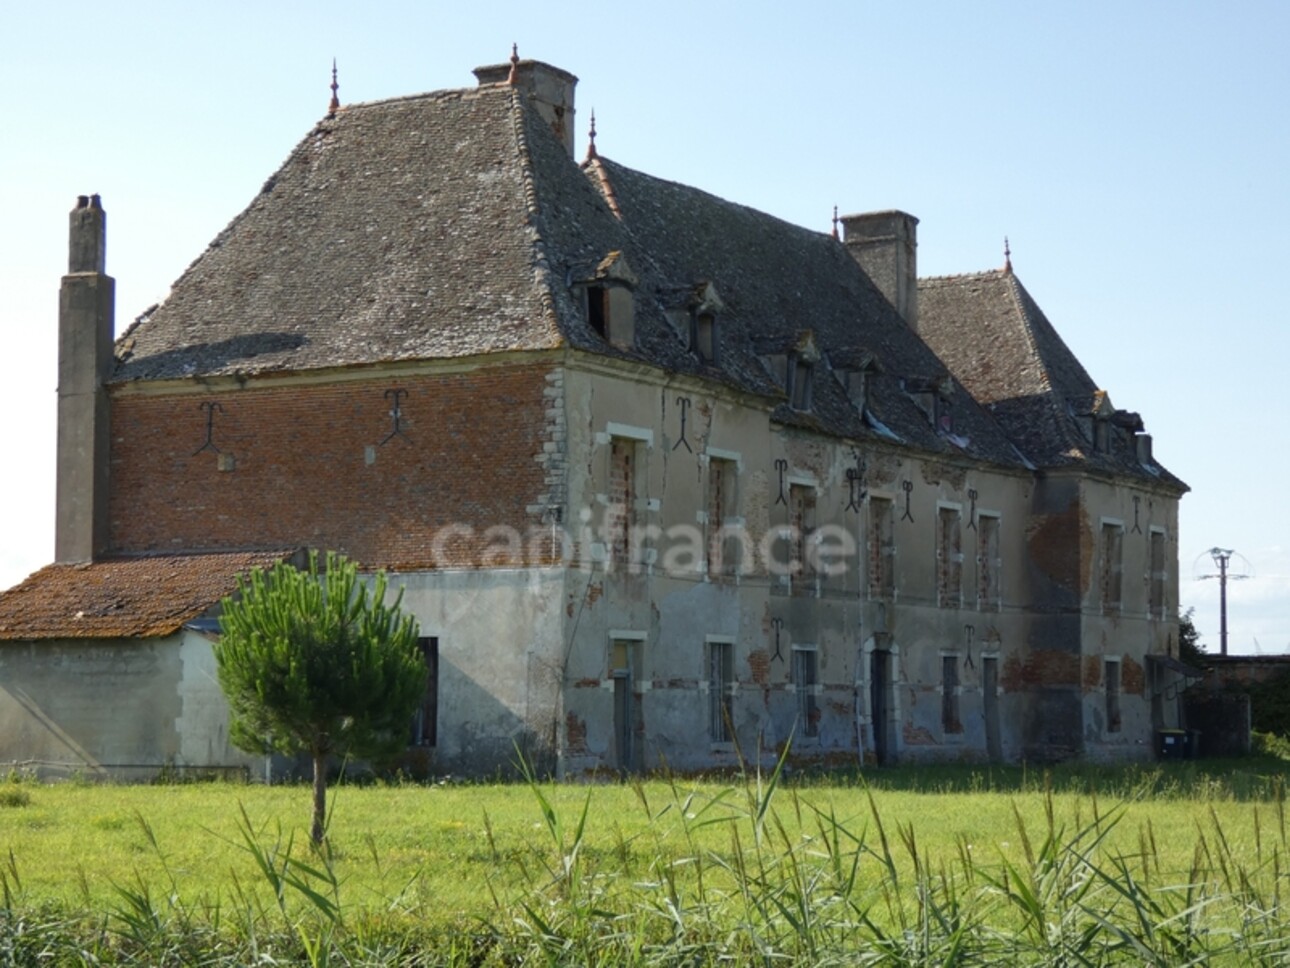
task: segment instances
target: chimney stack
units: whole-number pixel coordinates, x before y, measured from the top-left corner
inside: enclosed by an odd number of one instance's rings
[[[913,330],[917,331],[918,315],[917,308],[916,227],[919,220],[905,212],[892,210],[841,217],[843,240],[849,251],[877,287]]]
[[[512,82],[524,95],[532,99],[539,113],[565,145],[570,157],[574,157],[575,121],[574,94],[578,78],[566,71],[540,61],[519,58],[515,54],[508,63],[479,67],[473,71],[480,85]]]
[[[108,510],[109,406],[105,385],[113,361],[114,280],[105,274],[106,218],[98,195],[80,196],[70,216],[68,275],[63,276],[60,293],[56,526],[55,560],[60,563],[89,561],[108,546]]]

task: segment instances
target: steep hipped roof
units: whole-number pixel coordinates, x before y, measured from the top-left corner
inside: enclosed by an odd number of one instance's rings
[[[542,287],[540,241],[533,232],[530,178],[522,145],[520,94],[506,84],[349,106],[318,123],[247,207],[176,282],[166,302],[144,314],[117,343],[116,380],[304,369],[556,346],[560,340]]]
[[[599,157],[580,167],[519,87],[488,83],[478,88],[345,107],[313,128],[254,200],[176,283],[168,300],[142,316],[117,344],[116,381],[298,370],[568,346],[708,377],[778,401],[786,399],[771,359],[811,335],[821,352],[809,412],[778,406],[777,419],[856,439],[895,437],[918,448],[1020,466],[1024,462],[991,418],[961,389],[944,404],[952,415],[939,432],[905,389],[905,382],[926,383],[946,369],[901,320],[838,240],[685,186],[648,176]],[[634,275],[634,342],[627,348],[612,345],[590,327],[580,288],[611,253],[620,253]],[[721,297],[716,364],[703,363],[691,350],[687,317],[695,291],[707,284]],[[876,359],[868,414],[858,411],[826,364],[849,355]]]
[[[155,556],[107,559],[78,564],[52,564],[41,569],[13,588],[0,594],[0,640],[144,638],[170,635],[236,590],[236,577],[256,567],[268,568],[289,556],[286,552],[253,552]]]
[[[1138,415],[1119,411],[1102,415],[1111,422],[1105,447],[1095,447],[1092,415],[1107,408],[1105,391],[1100,390],[1010,268],[974,274],[919,279],[919,333],[979,402],[986,406],[1022,452],[1038,466],[1053,467],[1080,463],[1106,471],[1148,478],[1181,489],[1184,484],[1153,461],[1139,460],[1133,434],[1142,427]]]

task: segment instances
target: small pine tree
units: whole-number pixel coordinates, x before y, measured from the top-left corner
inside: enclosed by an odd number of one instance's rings
[[[304,571],[279,561],[268,573],[258,568],[238,581],[238,595],[223,599],[221,619],[222,638],[215,648],[218,678],[231,710],[230,739],[246,752],[310,753],[313,767],[313,841],[320,844],[324,838],[327,760],[332,755],[378,758],[394,753],[407,742],[409,724],[426,685],[426,670],[417,646],[418,627],[415,618],[401,610],[402,591],[387,605],[385,572],[378,572],[370,589],[358,576],[356,564],[335,553],[327,553],[322,573],[314,550]]]

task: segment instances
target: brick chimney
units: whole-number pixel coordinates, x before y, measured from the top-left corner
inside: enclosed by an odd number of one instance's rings
[[[60,292],[56,525],[56,562],[87,562],[108,545],[109,402],[104,386],[113,361],[114,280],[105,274],[106,217],[98,195],[80,197],[70,215],[68,274],[63,277]]]
[[[531,98],[540,114],[566,146],[570,156],[574,158],[575,119],[574,94],[578,78],[563,70],[540,61],[523,59],[513,56],[510,62],[498,65],[478,67],[473,71],[480,85],[506,83],[512,79],[521,92]]]
[[[870,278],[913,330],[917,331],[918,316],[917,309],[916,229],[919,219],[902,211],[893,210],[846,216],[840,218],[844,229],[843,240],[848,249]]]

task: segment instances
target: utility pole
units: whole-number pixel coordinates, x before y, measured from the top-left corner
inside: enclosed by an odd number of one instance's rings
[[[1233,550],[1214,547],[1208,552],[1218,568],[1218,573],[1200,576],[1201,580],[1214,578],[1218,578],[1220,585],[1220,655],[1224,656],[1228,655],[1227,602],[1227,580],[1239,580],[1248,577],[1247,575],[1230,575],[1228,566],[1233,555]]]

